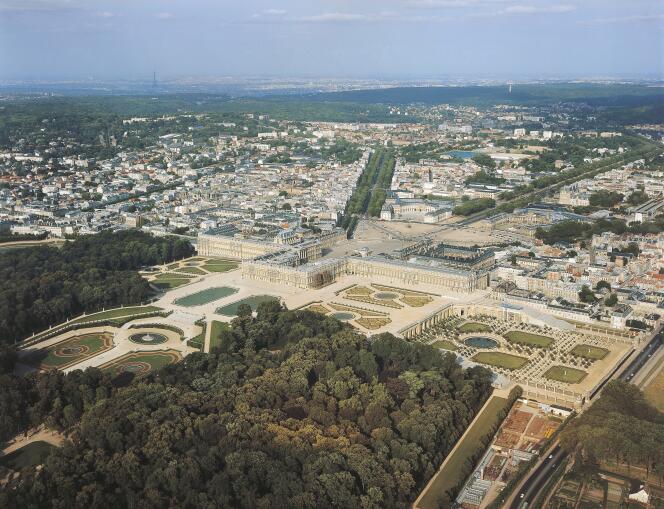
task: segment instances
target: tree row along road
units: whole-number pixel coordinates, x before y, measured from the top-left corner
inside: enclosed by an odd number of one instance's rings
[[[648,142],[644,142],[644,148],[638,149],[622,156],[615,156],[610,159],[590,168],[580,173],[569,176],[540,189],[536,189],[506,200],[498,200],[496,206],[476,213],[469,216],[455,225],[459,226],[464,226],[485,218],[495,211],[504,212],[511,212],[516,208],[524,206],[535,199],[539,199],[550,192],[583,179],[592,177],[620,167],[626,164],[655,155],[655,154],[663,148]],[[565,176],[565,172],[561,172],[558,176],[558,178]],[[575,172],[579,170],[571,170],[570,173]]]
[[[390,151],[380,148],[372,153],[364,170],[357,181],[356,187],[346,205],[342,226],[347,232],[348,237],[351,238],[360,217],[373,216],[379,216],[386,197],[386,191],[390,186],[395,166],[394,154]]]
[[[546,485],[548,480],[564,463],[564,459],[569,456],[557,443],[549,453],[528,475],[517,487],[511,497],[505,505],[511,509],[527,509],[532,502],[538,499],[541,491]],[[652,339],[618,376],[619,380],[632,381],[636,375],[646,364],[649,359],[661,348],[664,341],[664,331],[660,328],[659,332]]]

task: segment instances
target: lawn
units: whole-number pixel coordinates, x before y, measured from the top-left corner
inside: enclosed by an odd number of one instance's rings
[[[155,278],[151,283],[159,288],[164,288],[169,289],[178,287],[188,283],[192,280],[187,277],[183,275],[179,276],[168,274],[161,274]]]
[[[479,363],[499,367],[501,367],[512,370],[521,368],[528,363],[528,359],[523,357],[499,352],[480,352],[472,357],[472,360]]]
[[[459,327],[459,333],[475,333],[490,332],[493,330],[489,326],[481,323],[473,322],[465,323]]]
[[[498,415],[505,407],[508,400],[504,398],[494,397],[477,417],[461,438],[457,447],[449,458],[444,468],[436,473],[431,484],[417,506],[426,509],[435,509],[439,508],[438,498],[447,491],[455,488],[462,481],[461,474],[465,470],[465,466],[471,455],[476,452],[478,443],[493,426],[498,419]]]
[[[92,357],[110,348],[112,344],[112,340],[108,335],[98,334],[84,335],[86,336],[75,337],[58,343],[37,353],[38,356],[45,355],[43,358],[39,359],[40,366],[47,369],[62,367],[77,363],[87,358]],[[85,350],[79,354],[67,355],[60,353],[68,348],[75,349],[79,347],[85,347]]]
[[[511,331],[504,334],[505,338],[511,342],[544,348],[547,348],[555,341],[549,337],[522,331]]]
[[[580,370],[564,366],[553,366],[546,371],[543,376],[548,379],[571,384],[575,384],[580,382],[587,376],[587,372]]]
[[[182,273],[196,275],[204,275],[207,273],[206,272],[196,267],[184,267],[176,270],[177,273]]]
[[[664,413],[664,368],[659,373],[648,385],[644,390],[645,398],[660,411]]]
[[[42,464],[45,459],[49,454],[56,447],[44,441],[36,441],[28,444],[4,456],[0,457],[0,466],[15,470],[19,470],[26,467],[30,467]]]
[[[186,307],[201,306],[232,295],[238,292],[238,288],[226,287],[213,287],[176,299],[173,304]]]
[[[164,350],[166,351],[142,352],[131,352],[105,364],[99,367],[103,371],[109,371],[116,375],[124,372],[128,372],[140,375],[157,370],[165,366],[179,361],[182,358],[179,352],[172,350]]]
[[[219,339],[219,336],[223,330],[229,330],[230,326],[227,323],[218,321],[212,321],[212,327],[210,339],[210,348],[211,352],[215,347],[221,346],[221,343]]]
[[[452,351],[457,351],[458,347],[452,342],[448,340],[439,340],[432,344],[433,347]]]
[[[248,304],[254,312],[257,309],[258,305],[264,302],[276,301],[280,300],[276,297],[268,295],[259,295],[257,296],[251,296],[232,303],[215,310],[215,313],[230,317],[236,316],[238,307],[242,304]]]
[[[207,262],[201,267],[210,272],[224,272],[236,269],[238,266],[237,262],[221,260],[211,260]]]
[[[592,360],[599,360],[604,358],[610,352],[607,349],[599,347],[583,344],[576,346],[570,353],[573,355],[581,357]]]

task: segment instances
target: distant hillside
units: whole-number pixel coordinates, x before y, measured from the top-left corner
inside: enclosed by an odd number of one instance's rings
[[[308,99],[330,102],[336,101],[353,103],[384,104],[438,104],[442,103],[480,105],[504,103],[530,104],[572,101],[577,102],[586,102],[594,106],[641,106],[655,104],[661,104],[664,99],[664,89],[642,85],[568,83],[570,84],[541,84],[513,85],[511,94],[507,85],[496,86],[404,87],[324,93],[307,96]]]

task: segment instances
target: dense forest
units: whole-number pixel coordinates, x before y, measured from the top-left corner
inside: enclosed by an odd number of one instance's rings
[[[41,246],[12,250],[4,253],[0,258],[0,279],[4,282],[0,288],[0,344],[10,344],[31,334],[85,312],[97,311],[103,308],[142,303],[152,294],[149,284],[138,274],[137,269],[149,265],[160,264],[192,255],[194,251],[192,246],[184,240],[168,237],[154,237],[139,231],[131,230],[119,232],[103,232],[96,235],[81,237],[66,243],[61,248]]]
[[[618,462],[632,466],[640,466],[664,478],[664,414],[652,407],[638,388],[625,382],[612,381],[605,387],[600,398],[586,411],[570,423],[560,435],[561,445],[570,452],[579,451],[584,463],[590,466],[595,466],[600,462]]]
[[[156,373],[121,385],[95,369],[67,374],[49,374],[14,382],[28,386],[15,389],[17,401],[24,401],[20,391],[28,392],[26,408],[11,407],[13,398],[2,383],[1,415],[25,413],[32,425],[44,418],[50,425],[69,431],[70,441],[48,457],[39,473],[24,471],[22,479],[0,493],[0,506],[29,508],[122,507],[245,507],[249,508],[312,507],[408,507],[464,431],[490,392],[490,371],[480,367],[463,370],[450,355],[444,355],[432,347],[403,341],[386,333],[368,339],[334,319],[308,311],[286,311],[273,303],[260,305],[256,317],[246,313],[232,321],[232,336],[245,339],[212,354],[197,353]],[[259,347],[269,335],[289,340],[279,352]]]

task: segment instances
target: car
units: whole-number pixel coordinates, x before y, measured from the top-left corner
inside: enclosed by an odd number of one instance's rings
[[[548,458],[548,459],[552,459],[553,458],[553,454],[550,454]]]
[[[520,495],[520,499],[523,499],[525,495],[525,493],[521,493]]]

